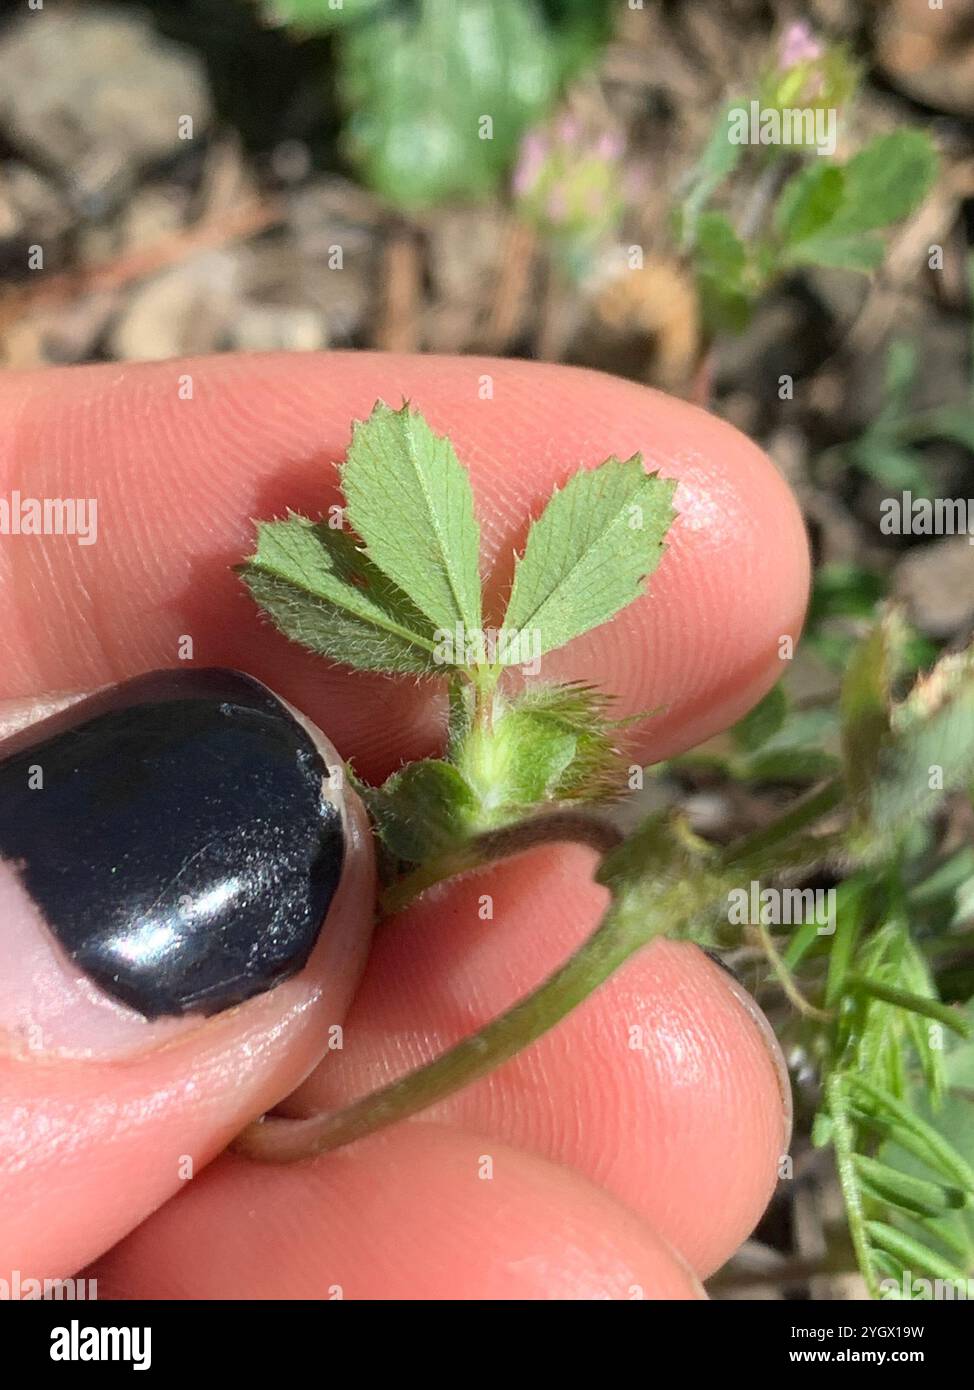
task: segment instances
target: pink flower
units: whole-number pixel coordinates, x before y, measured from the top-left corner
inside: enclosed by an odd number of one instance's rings
[[[538,132],[531,132],[523,139],[519,159],[513,178],[513,190],[516,196],[524,196],[534,187],[547,155],[547,144],[542,134]]]
[[[822,44],[815,36],[809,24],[804,21],[795,21],[786,28],[779,42],[778,60],[779,68],[785,72],[802,63],[814,61],[823,55],[824,49]]]
[[[557,189],[552,191],[547,204],[547,215],[552,222],[558,223],[566,219],[568,212],[568,204],[563,190]]]
[[[599,138],[596,148],[597,156],[607,162],[614,162],[619,159],[623,151],[623,142],[620,136],[613,132],[605,132]]]

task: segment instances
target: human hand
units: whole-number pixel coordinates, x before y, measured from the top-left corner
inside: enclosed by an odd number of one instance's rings
[[[313,1162],[274,1168],[220,1152],[245,1124],[292,1093],[288,1113],[340,1104],[437,1054],[531,988],[592,931],[605,905],[587,850],[549,847],[436,889],[381,929],[355,994],[368,943],[373,893],[372,849],[350,792],[354,832],[341,888],[307,969],[273,989],[211,1018],[126,1026],[84,1059],[10,1036],[34,953],[52,950],[0,865],[0,902],[7,890],[0,1014],[0,1248],[21,1278],[71,1275],[93,1260],[101,1297],[546,1298],[691,1297],[753,1227],[769,1196],[788,1140],[787,1085],[769,1029],[741,989],[695,947],[660,941],[640,953],[558,1027],[503,1068],[413,1121]],[[728,426],[680,402],[609,377],[516,362],[334,354],[78,368],[7,376],[0,381],[0,496],[98,499],[98,539],[1,537],[0,729],[38,713],[37,692],[86,692],[144,671],[179,665],[181,638],[192,637],[194,665],[234,667],[257,676],[318,724],[369,781],[441,745],[443,704],[424,687],[328,668],[263,625],[230,568],[251,547],[251,516],[322,511],[339,498],[336,471],[353,419],[367,414],[376,398],[413,400],[469,466],[482,524],[485,563],[502,586],[529,517],[577,465],[642,450],[649,464],[680,480],[677,519],[649,596],[545,661],[550,678],[589,680],[619,697],[619,715],[665,707],[634,731],[633,761],[656,760],[696,743],[741,716],[779,675],[779,638],[798,633],[807,593],[808,557],[800,516],[787,488],[760,451]],[[86,1047],[62,1013],[57,1048]],[[338,1022],[345,1045],[320,1059]],[[642,1052],[627,1045],[631,1024],[648,1039]],[[480,920],[481,893],[493,895],[493,920]],[[493,377],[493,399],[479,398],[481,374]]]

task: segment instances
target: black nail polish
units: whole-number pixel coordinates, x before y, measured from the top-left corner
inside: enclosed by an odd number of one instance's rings
[[[152,672],[88,699],[18,734],[3,747],[0,759],[0,857],[16,865],[24,886],[63,950],[103,991],[149,1018],[187,1014],[213,1014],[265,991],[302,969],[313,949],[341,874],[345,841],[340,804],[325,782],[330,772],[307,730],[265,686],[244,674],[218,668]]]
[[[729,963],[724,954],[716,950],[704,947],[700,947],[709,959],[726,973],[738,984],[743,984],[742,977],[734,967]]]

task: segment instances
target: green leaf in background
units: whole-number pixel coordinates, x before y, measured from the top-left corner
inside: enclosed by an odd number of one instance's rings
[[[899,667],[899,655],[905,634],[895,611],[891,609],[854,650],[844,678],[840,697],[843,759],[847,786],[853,804],[858,810],[868,805],[870,788],[878,768],[881,754],[891,738],[891,691],[893,679]]]
[[[305,33],[323,33],[368,17],[388,4],[390,0],[261,0],[261,8],[266,23],[278,26],[291,26]]]
[[[788,701],[783,687],[779,682],[731,731],[731,736],[735,744],[745,752],[752,752],[764,745],[781,729],[788,712]]]
[[[914,1085],[910,1101],[917,1114],[941,1136],[958,1154],[970,1157],[974,1152],[974,1041],[951,1044],[945,1058],[946,1092],[942,1105],[934,1106],[925,1084]],[[925,1239],[934,1238],[943,1253],[953,1258],[969,1276],[974,1275],[974,1203],[969,1192],[962,1211],[947,1213],[925,1229]],[[887,1142],[880,1151],[879,1158],[899,1173],[922,1180],[927,1177],[928,1167],[915,1153],[894,1142]],[[962,1014],[974,1028],[974,1007],[969,1003]],[[958,1205],[955,1198],[950,1205]]]
[[[843,235],[880,229],[904,218],[917,208],[933,182],[937,169],[937,155],[927,135],[918,129],[902,129],[876,139],[848,161],[844,167],[845,185],[841,206],[828,226],[831,233]]]
[[[797,265],[817,265],[834,269],[844,269],[868,274],[881,265],[885,255],[885,245],[878,236],[864,236],[857,233],[838,235],[829,227],[817,235],[809,237],[789,247],[785,255],[786,263]]]
[[[746,285],[747,251],[726,214],[719,212],[704,212],[697,221],[695,265],[705,320],[711,329],[739,332],[745,327],[750,316],[753,299]]]
[[[359,669],[400,674],[432,674],[442,669],[434,663],[433,629],[420,612],[363,554],[349,535],[293,514],[286,520],[259,523],[257,550],[238,570],[255,599],[286,636],[315,652]]]
[[[874,852],[893,841],[935,808],[945,794],[969,788],[974,778],[974,648],[942,658],[928,675],[919,680],[907,698],[893,709],[891,738],[881,752],[877,774],[865,793],[864,815],[872,836]]]
[[[776,213],[777,229],[786,242],[782,258],[789,264],[814,264],[866,273],[879,267],[886,251],[881,237],[871,234],[909,215],[920,204],[936,175],[937,157],[930,140],[921,130],[905,129],[877,138],[840,168],[813,166],[796,175],[784,189]]]
[[[411,863],[419,863],[449,850],[467,838],[478,811],[477,798],[459,770],[451,764],[440,760],[428,759],[409,764],[388,778],[380,788],[362,788],[362,794],[385,848],[394,858]]]
[[[510,166],[523,131],[546,112],[553,100],[561,76],[560,53],[533,0],[423,0],[417,11],[394,12],[345,32],[340,53],[342,95],[349,117],[346,135],[347,149],[370,185],[397,205],[407,208],[427,207],[451,197],[478,198],[490,193]],[[482,124],[485,117],[493,123],[488,135]]]
[[[698,162],[688,176],[683,203],[678,212],[678,234],[683,251],[691,250],[697,240],[700,217],[706,205],[720,186],[734,171],[742,157],[744,147],[739,143],[732,142],[729,137],[729,106],[720,111],[712,129],[711,135]]]
[[[775,231],[786,244],[797,243],[817,233],[832,220],[841,205],[845,183],[845,177],[842,168],[819,161],[806,167],[793,176],[784,187],[775,208],[774,217]]]
[[[537,639],[539,655],[561,646],[609,619],[638,596],[643,582],[656,568],[663,551],[663,538],[675,514],[672,503],[676,482],[645,473],[640,455],[623,462],[613,458],[594,470],[578,472],[552,497],[539,519],[532,524],[523,556],[519,559],[504,624],[506,630],[526,632]]]
[[[469,637],[481,629],[481,593],[479,573],[479,534],[469,480],[448,438],[434,434],[422,416],[405,405],[396,412],[380,401],[366,422],[356,422],[341,476],[350,524],[365,543],[370,560],[404,593],[435,627],[453,633],[458,624]]]

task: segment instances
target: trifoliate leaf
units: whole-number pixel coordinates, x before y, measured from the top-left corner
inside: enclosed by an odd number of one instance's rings
[[[506,631],[524,633],[538,655],[552,650],[608,620],[639,595],[644,580],[654,571],[662,554],[664,536],[675,514],[671,504],[676,482],[645,473],[639,455],[623,462],[613,458],[596,469],[577,473],[553,497],[529,531],[525,552],[518,562],[504,624]]]
[[[786,242],[783,258],[788,264],[814,264],[869,273],[880,265],[884,255],[884,243],[875,233],[910,214],[922,200],[936,174],[937,158],[929,139],[919,130],[903,130],[878,138],[841,167],[814,166],[796,175],[784,189],[776,211],[776,227]]]
[[[315,652],[362,670],[420,674],[443,673],[443,666],[434,661],[433,627],[404,595],[358,550],[351,535],[293,514],[287,520],[259,523],[257,550],[238,570],[256,600],[286,636]]]
[[[381,787],[363,791],[364,799],[385,848],[397,859],[411,863],[420,863],[463,842],[474,828],[478,807],[477,797],[458,769],[443,760],[427,759],[410,764],[388,778]]]
[[[434,434],[421,414],[405,405],[397,412],[378,401],[369,419],[354,426],[351,444],[341,474],[350,525],[364,541],[370,560],[408,597],[434,627],[453,636],[458,625],[469,635],[481,629],[481,594],[479,572],[479,534],[469,480],[448,439]]]

